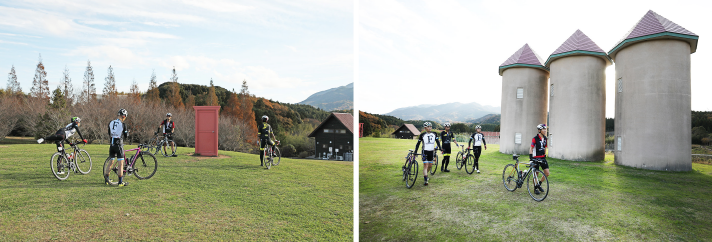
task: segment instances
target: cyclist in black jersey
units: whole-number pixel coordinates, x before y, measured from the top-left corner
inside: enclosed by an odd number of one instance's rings
[[[449,164],[450,157],[451,153],[451,147],[450,142],[454,142],[458,145],[459,145],[456,140],[453,133],[450,130],[451,124],[448,122],[444,124],[445,130],[441,132],[440,137],[442,141],[442,147],[441,151],[443,155],[442,165],[441,168],[441,172],[449,172],[451,171],[446,168]]]
[[[109,158],[110,156],[111,162],[108,167],[113,167],[115,161],[114,157],[116,157],[116,161],[119,162],[119,171],[123,171],[124,161],[123,138],[126,138],[128,135],[128,131],[127,126],[123,123],[127,116],[127,111],[124,109],[120,109],[117,115],[117,119],[111,121],[108,125],[108,132],[110,139]],[[123,172],[117,172],[119,177],[119,183],[118,181],[120,187],[126,186],[129,184],[123,180]],[[105,169],[104,174],[105,181],[107,185],[114,181],[109,180],[109,171]]]
[[[546,159],[546,153],[548,138],[546,137],[547,127],[546,123],[537,125],[538,132],[536,136],[532,140],[530,148],[529,153],[530,160],[535,160],[537,166],[540,166],[546,177],[550,175],[548,163]],[[539,185],[535,185],[535,193],[544,192],[544,191]],[[544,178],[543,177],[539,180],[542,182]]]
[[[67,140],[70,137],[76,132],[84,143],[88,142],[83,137],[79,129],[81,123],[81,119],[78,117],[71,118],[71,123],[60,129],[54,134],[37,140],[38,143],[41,143],[45,141],[55,141],[55,143],[58,148],[62,146],[63,142]]]
[[[476,129],[476,133],[472,134],[469,141],[468,142],[468,150],[470,147],[470,143],[471,145],[474,140],[474,146],[472,146],[475,159],[474,160],[475,168],[477,173],[480,173],[479,168],[479,158],[481,154],[482,150],[482,145],[484,145],[484,149],[486,150],[487,149],[486,142],[484,136],[481,132],[481,126],[477,124]]]
[[[275,145],[274,141],[271,138],[277,139],[276,138],[271,127],[267,122],[270,118],[266,115],[265,115],[263,116],[262,117],[262,123],[258,128],[258,133],[259,139],[258,144],[260,147],[260,162],[261,162],[260,166],[263,166],[264,154],[264,148],[265,150],[267,143],[271,146]]]
[[[429,122],[425,122],[424,125],[426,132],[421,133],[418,139],[418,141],[414,150],[417,152],[422,141],[423,147],[422,154],[423,160],[424,166],[423,164],[424,180],[424,186],[428,186],[429,180],[428,175],[433,163],[435,151],[436,146],[441,148],[438,135],[434,132],[431,132],[432,124]],[[437,146],[434,145],[437,144]]]
[[[164,153],[168,154],[167,153],[167,146],[169,146],[169,144],[172,149],[172,152],[175,153],[175,146],[172,145],[173,141],[173,134],[175,130],[175,124],[172,120],[172,116],[171,112],[166,114],[166,119],[162,121],[163,122],[159,125],[159,129],[163,131],[161,132],[167,137],[168,141],[168,142],[163,144]],[[173,154],[173,157],[177,157],[177,155]]]

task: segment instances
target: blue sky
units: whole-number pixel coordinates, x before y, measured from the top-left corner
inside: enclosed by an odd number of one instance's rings
[[[238,90],[243,80],[247,80],[252,94],[284,102],[300,102],[313,93],[353,82],[353,1],[308,0],[294,1],[196,1],[105,1],[31,0],[27,1],[0,1],[0,70],[7,74],[13,64],[24,92],[29,92],[38,58],[41,53],[51,90],[57,87],[65,67],[69,68],[75,91],[80,88],[88,59],[94,68],[97,92],[101,93],[109,65],[113,66],[119,91],[127,91],[135,78],[142,91],[146,91],[151,74],[154,68],[159,84],[168,81],[174,65],[181,83],[209,85],[211,77],[217,86]]]
[[[709,13],[710,1],[670,0],[632,1],[607,0],[591,1],[550,0],[543,1],[517,0],[506,1],[494,0],[468,1],[462,0],[359,0],[357,33],[359,57],[358,66],[359,78],[355,100],[359,110],[375,113],[387,113],[398,108],[428,104],[443,104],[453,102],[469,103],[473,102],[493,106],[501,106],[501,79],[497,67],[527,42],[544,60],[579,28],[607,53],[650,9],[700,36],[697,51],[691,55],[692,67],[692,109],[696,111],[712,111],[712,86],[707,70],[712,64],[711,44],[705,40],[712,37],[712,17]],[[615,66],[608,66],[606,84],[607,94],[606,117],[614,117],[614,88]]]

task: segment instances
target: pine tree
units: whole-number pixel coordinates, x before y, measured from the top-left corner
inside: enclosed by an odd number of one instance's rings
[[[134,79],[130,89],[129,98],[132,102],[136,103],[140,103],[141,101],[140,94],[141,96],[140,91],[138,85],[135,79]]]
[[[63,90],[59,87],[62,85],[60,85],[53,91],[53,95],[51,99],[52,103],[51,102],[50,106],[52,109],[59,110],[64,109],[67,105],[66,98],[63,94]]]
[[[73,93],[74,91],[70,76],[69,71],[66,65],[65,64],[65,69],[63,75],[62,83],[61,84],[63,87],[62,93],[66,100],[69,105],[73,104],[74,100],[74,97]]]
[[[232,117],[239,118],[241,119],[240,112],[240,106],[237,93],[234,93],[234,88],[232,93],[231,93],[226,105],[224,109],[225,114]]]
[[[115,98],[119,92],[116,90],[116,86],[115,77],[113,72],[113,68],[110,66],[108,69],[108,73],[106,78],[105,79],[105,83],[103,91],[103,94],[105,98]]]
[[[184,108],[184,104],[182,100],[182,98],[180,94],[180,87],[177,81],[178,79],[176,72],[174,67],[173,72],[171,79],[172,83],[170,88],[169,89],[168,98],[168,102],[173,106],[177,108]]]
[[[96,98],[96,89],[94,81],[94,76],[93,69],[89,60],[84,75],[84,79],[82,87],[81,101],[86,102],[91,102],[95,100]]]
[[[154,69],[149,83],[149,87],[148,90],[146,94],[146,98],[149,102],[156,103],[160,101],[159,90],[157,85],[156,74],[155,76],[155,71]]]
[[[193,110],[193,106],[195,106],[195,96],[191,94],[190,93],[187,99],[186,98],[185,106],[187,110],[191,111]]]
[[[22,94],[22,90],[20,86],[20,84],[17,80],[16,72],[15,71],[14,65],[13,65],[10,72],[8,76],[8,80],[6,92],[9,95],[15,95]]]
[[[246,136],[249,139],[245,141],[249,143],[254,143],[256,138],[257,132],[257,126],[255,118],[255,114],[253,110],[253,105],[252,98],[249,93],[247,83],[244,79],[243,82],[240,94],[240,110],[241,115],[240,119],[247,124],[248,130],[246,130]]]
[[[213,85],[213,81],[211,78],[210,82],[210,86],[206,102],[206,106],[219,106],[218,98],[215,91],[215,86]]]
[[[48,81],[46,78],[47,74],[43,65],[41,55],[39,57],[39,61],[37,65],[35,75],[33,81],[33,86],[30,92],[31,96],[40,98],[45,99],[49,99],[49,94]]]

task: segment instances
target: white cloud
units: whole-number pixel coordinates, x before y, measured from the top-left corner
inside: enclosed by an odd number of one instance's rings
[[[153,22],[149,21],[145,22],[143,22],[143,24],[151,26],[166,27],[180,27],[180,25],[174,24],[160,23]]]
[[[19,42],[8,41],[0,40],[0,43],[12,44],[19,45],[28,45],[27,43]]]
[[[142,57],[135,54],[129,49],[111,45],[104,45],[100,46],[91,46],[89,47],[85,46],[79,47],[69,53],[70,56],[81,56],[87,59],[94,60],[101,60],[100,63],[107,63],[111,65],[117,66],[128,67],[142,64],[144,62]]]
[[[183,3],[189,5],[206,9],[211,11],[220,12],[241,12],[251,10],[256,7],[242,5],[227,1],[217,0],[207,1],[187,0],[183,0]]]

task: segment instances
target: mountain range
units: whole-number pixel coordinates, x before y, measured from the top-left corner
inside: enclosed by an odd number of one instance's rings
[[[386,114],[405,120],[433,120],[439,122],[472,122],[489,114],[500,114],[501,110],[501,107],[484,106],[474,102],[462,104],[464,103],[454,102],[456,103],[450,103],[438,105],[424,105],[401,108],[399,108]]]
[[[339,110],[348,110],[353,109],[353,82],[344,86],[333,88],[315,93],[310,96],[305,100],[297,104],[304,104],[309,105],[320,108],[326,111]]]

